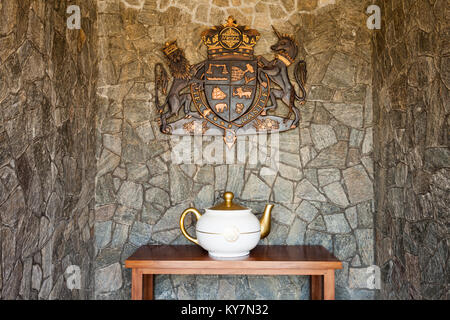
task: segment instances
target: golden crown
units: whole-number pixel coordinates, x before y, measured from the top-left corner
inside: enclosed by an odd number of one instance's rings
[[[177,45],[176,40],[171,42],[166,42],[164,48],[162,48],[162,50],[165,54],[167,56],[171,55],[174,52],[179,49]]]
[[[259,32],[246,26],[241,26],[237,24],[234,18],[230,16],[225,24],[219,26],[215,26],[210,29],[204,31],[201,35],[202,41],[208,48],[208,59],[220,59],[238,57],[238,56],[252,58],[254,49],[253,48],[260,37]]]

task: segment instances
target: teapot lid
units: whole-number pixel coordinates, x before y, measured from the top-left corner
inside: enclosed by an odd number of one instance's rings
[[[223,196],[224,202],[217,204],[217,205],[210,208],[208,209],[211,210],[247,210],[249,209],[233,202],[234,194],[231,192],[225,192]]]

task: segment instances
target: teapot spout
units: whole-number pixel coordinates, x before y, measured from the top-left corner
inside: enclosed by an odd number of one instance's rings
[[[271,212],[273,208],[274,205],[273,204],[270,204],[266,205],[264,212],[260,220],[261,233],[260,238],[262,239],[268,236],[270,232],[271,224]]]

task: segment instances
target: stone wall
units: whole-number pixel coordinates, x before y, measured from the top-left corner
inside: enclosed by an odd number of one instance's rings
[[[0,1],[0,299],[130,299],[131,273],[122,262],[142,244],[189,244],[178,229],[178,217],[186,206],[207,207],[219,201],[224,191],[234,191],[237,201],[261,213],[266,202],[274,202],[272,232],[261,244],[322,244],[344,262],[344,269],[336,273],[336,298],[448,299],[448,236],[446,231],[449,209],[450,170],[449,165],[449,10],[445,0],[379,1],[383,19],[381,31],[367,30],[365,10],[372,1],[348,0],[97,0],[72,0],[82,9],[81,31],[66,28],[67,2],[54,0],[12,0]],[[166,61],[160,49],[166,40],[176,39],[192,64],[206,59],[206,49],[200,41],[200,32],[212,25],[223,23],[229,15],[262,32],[254,53],[272,59],[269,46],[277,41],[269,26],[294,35],[300,46],[299,57],[308,61],[308,102],[301,109],[300,128],[280,134],[279,167],[275,174],[265,163],[179,164],[171,162],[176,140],[160,133],[154,103],[154,63]],[[303,299],[309,296],[308,277],[218,276],[156,276],[156,299]],[[63,273],[70,264],[81,267],[81,290],[68,290]],[[367,290],[367,268],[375,263],[382,267],[381,291]],[[194,221],[188,220],[189,232],[194,233]],[[211,140],[205,139],[203,151]],[[227,154],[237,154],[236,147]]]
[[[337,298],[374,298],[375,291],[366,289],[366,268],[374,263],[372,127],[372,76],[370,31],[366,27],[366,1],[354,0],[279,1],[203,0],[199,1],[113,0],[99,0],[99,75],[97,91],[98,112],[96,117],[97,165],[95,197],[95,297],[99,299],[130,299],[131,271],[124,268],[123,261],[141,245],[150,243],[187,244],[178,227],[178,220],[182,210],[191,205],[203,208],[218,202],[223,191],[233,191],[238,201],[260,212],[267,201],[274,202],[272,233],[261,244],[322,244],[344,262],[344,269],[337,272]],[[206,59],[206,48],[201,44],[200,33],[207,27],[224,22],[232,14],[240,24],[246,24],[259,30],[262,36],[255,49],[256,54],[272,59],[269,46],[277,41],[270,28],[271,23],[282,32],[294,34],[300,45],[300,57],[308,63],[308,102],[301,108],[302,116],[300,128],[281,134],[280,167],[276,175],[267,175],[268,170],[261,164],[176,165],[171,162],[172,142],[169,136],[160,134],[154,102],[153,68],[156,62],[165,62],[161,49],[165,41],[176,39],[192,64]],[[295,299],[309,297],[308,277],[212,276],[156,276],[156,299]]]
[[[449,115],[450,59],[449,27],[450,13],[448,2],[444,0],[430,1],[406,1],[378,1],[383,13],[382,28],[373,37],[374,114],[375,122],[375,196],[377,203],[376,220],[376,264],[382,267],[382,288],[379,298],[390,299],[448,299],[449,281],[448,246],[448,230],[450,187]]]
[[[68,30],[66,26],[66,1],[52,0],[0,0],[0,237],[0,299],[82,299],[91,297],[92,262],[93,252],[95,152],[94,112],[95,92],[97,74],[96,59],[96,6],[93,0],[70,1],[82,8],[81,30]],[[70,291],[65,284],[64,272],[68,265],[78,265],[81,269],[81,289]]]

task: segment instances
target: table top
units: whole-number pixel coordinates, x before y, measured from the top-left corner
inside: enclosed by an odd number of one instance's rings
[[[253,249],[248,256],[230,259],[223,259],[213,258],[208,255],[207,251],[198,246],[192,245],[146,245],[141,247],[125,261],[126,268],[153,268],[184,269],[188,268],[193,269],[197,268],[201,269],[206,268],[248,268],[291,269],[297,268],[320,269],[342,269],[342,263],[332,254],[322,246],[314,245],[270,245],[268,246],[260,245]]]

